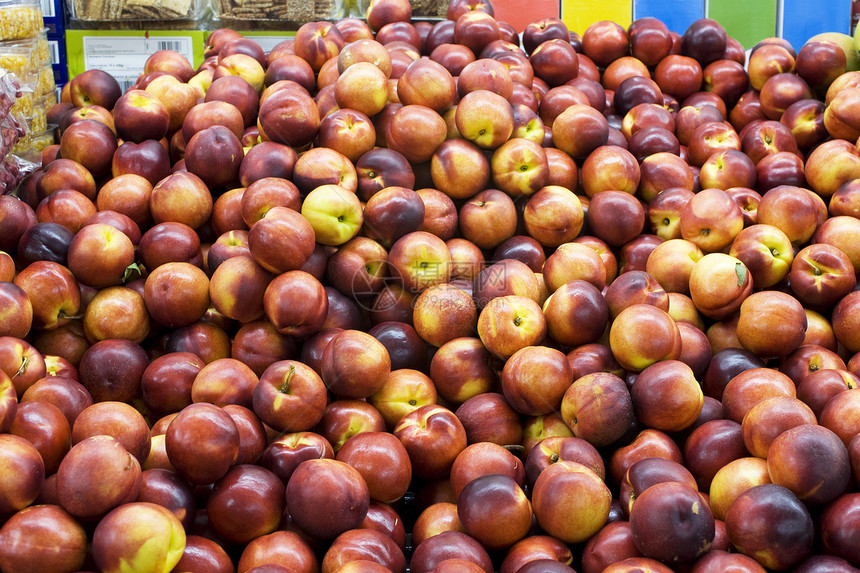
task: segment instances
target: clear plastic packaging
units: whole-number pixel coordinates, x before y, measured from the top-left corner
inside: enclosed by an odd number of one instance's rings
[[[33,39],[34,47],[34,52],[33,63],[37,66],[49,65],[52,63],[50,43],[48,37],[48,31],[46,27]]]
[[[214,0],[216,18],[229,22],[234,21],[291,23],[298,24],[313,21],[338,19],[347,15],[345,0]]]
[[[41,161],[40,157],[32,161],[30,159],[11,154],[9,154],[0,161],[0,194],[8,193],[15,190],[25,176],[35,170],[39,165]]]
[[[14,73],[20,87],[25,91],[34,92],[38,97],[54,89],[53,68],[52,70],[50,49],[45,28],[36,37],[24,39],[0,41],[0,68],[6,71]],[[20,105],[27,106],[28,102],[24,102]]]
[[[31,157],[30,151],[31,147],[29,134],[26,134],[21,137],[8,149],[7,154],[14,154],[20,156],[24,156]],[[0,151],[6,148],[6,142],[4,137]]]
[[[54,130],[45,130],[41,132],[31,134],[30,139],[31,147],[36,151],[40,152],[46,147],[55,143],[54,134]]]
[[[348,4],[348,8],[349,16],[361,18],[365,18],[367,13],[367,9],[370,3],[370,0],[347,0]]]
[[[412,13],[414,18],[446,18],[447,10],[449,4],[448,0],[412,0]]]
[[[0,194],[5,194],[10,192],[17,188],[23,176],[17,162],[14,160],[14,156],[9,156],[0,161]]]
[[[14,190],[19,184],[23,176],[21,175],[16,163],[10,160],[10,158],[5,158],[0,164],[0,194],[5,194]]]
[[[22,88],[16,74],[9,72],[3,72],[0,76],[0,117],[5,117],[10,112],[16,101],[22,94]]]
[[[449,0],[411,0],[412,14],[414,18],[445,19],[446,17]],[[371,0],[346,0],[349,4],[349,15],[355,17],[366,18],[368,8]]]
[[[28,83],[34,81],[33,72],[35,68],[33,61],[35,55],[31,46],[21,45],[16,42],[0,42],[0,68],[16,74],[23,83]]]
[[[47,131],[48,127],[47,122],[47,115],[48,107],[46,104],[44,98],[34,102],[34,104],[30,115],[24,118],[28,133],[35,133]]]
[[[10,113],[0,121],[0,154],[4,156],[17,146],[21,140],[25,138],[26,134],[26,130],[20,121],[19,122],[14,113]]]
[[[18,116],[27,117],[31,116],[33,112],[35,97],[33,92],[31,89],[26,91],[22,91],[20,96],[15,101],[10,111],[11,114],[17,114]]]
[[[208,0],[65,0],[68,14],[73,21],[98,23],[135,22],[145,21],[160,22],[183,21],[183,22],[199,20],[206,12],[208,7]]]
[[[444,19],[448,11],[448,4],[449,0],[412,0],[412,16],[417,18]],[[367,9],[370,5],[370,0],[344,0],[343,17],[362,18],[367,18]]]
[[[24,133],[20,135],[15,143],[11,147],[8,153],[30,161],[40,161],[41,151],[49,145],[55,143],[55,131],[52,126],[47,125],[46,119],[46,115],[42,113],[38,113],[30,118],[22,118],[22,123],[24,127]]]
[[[36,37],[44,29],[40,0],[0,0],[0,40],[13,40]]]
[[[53,68],[50,64],[41,67],[36,73],[36,77],[34,89],[34,93],[36,97],[43,97],[54,92],[56,86],[55,84]]]

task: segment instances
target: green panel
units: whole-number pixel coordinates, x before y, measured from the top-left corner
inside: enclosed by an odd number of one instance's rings
[[[750,48],[763,38],[776,36],[777,0],[708,0],[708,17],[717,20],[725,27],[728,34],[741,42],[746,49]]]
[[[66,35],[67,59],[70,78],[90,68],[96,67],[107,71],[119,79],[130,80],[142,73],[144,61],[149,54],[163,48],[178,49],[196,68],[203,60],[204,40],[204,32],[200,30],[188,31],[169,30],[67,30]]]

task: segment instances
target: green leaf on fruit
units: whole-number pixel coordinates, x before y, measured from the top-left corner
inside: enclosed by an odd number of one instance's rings
[[[736,274],[738,278],[738,286],[742,287],[746,281],[747,275],[748,270],[742,262],[737,262],[735,270],[736,270]]]
[[[128,282],[132,279],[133,275],[136,274],[140,277],[143,275],[142,268],[138,263],[133,263],[126,267],[122,279],[122,283],[124,284]]]

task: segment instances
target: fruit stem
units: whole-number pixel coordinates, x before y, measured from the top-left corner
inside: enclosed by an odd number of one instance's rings
[[[26,355],[22,357],[22,361],[21,365],[17,371],[12,377],[13,378],[24,375],[26,373],[30,360],[31,359]]]
[[[288,393],[289,391],[291,379],[295,372],[295,365],[290,365],[287,373],[284,378],[284,381],[279,390],[282,393]]]

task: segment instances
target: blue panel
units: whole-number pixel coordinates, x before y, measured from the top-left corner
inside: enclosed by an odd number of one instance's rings
[[[50,34],[62,35],[65,29],[64,22],[64,4],[63,0],[41,0],[41,7],[44,24]]]
[[[58,36],[49,33],[48,38],[49,43],[51,46],[52,62],[52,66],[54,73],[54,78],[56,86],[61,86],[68,81],[68,68],[66,54],[66,44],[65,39],[62,35]]]
[[[699,1],[681,0],[634,0],[634,19],[645,17],[654,17],[664,22],[671,31],[683,34],[692,22],[704,16],[705,12],[704,0]]]
[[[822,32],[839,32],[847,34],[854,33],[850,30],[851,0],[823,0],[810,2],[810,0],[784,0],[783,14],[782,37],[786,39],[798,50],[811,37]]]

